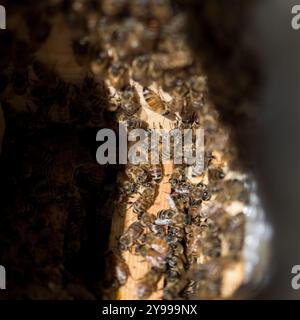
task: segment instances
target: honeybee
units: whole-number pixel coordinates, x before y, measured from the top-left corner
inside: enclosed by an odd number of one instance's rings
[[[206,227],[200,226],[190,225],[185,228],[187,235],[187,256],[190,263],[197,262],[200,256],[203,255],[207,259],[218,258],[221,254],[221,241],[217,234],[209,231]]]
[[[183,166],[176,166],[173,170],[173,171],[169,180],[170,186],[171,184],[172,189],[175,189],[178,183],[185,180],[186,178],[185,171]]]
[[[176,187],[173,193],[172,194],[172,198],[175,202],[177,209],[182,208],[179,210],[183,211],[189,207],[190,203],[191,191],[193,187],[192,185],[187,182],[180,182]]]
[[[243,246],[244,238],[245,215],[242,213],[240,213],[236,215],[227,219],[227,222],[225,227],[224,238],[227,243],[228,251],[228,255],[232,257],[233,258],[237,257]]]
[[[183,240],[185,236],[185,232],[183,227],[181,226],[169,226],[168,230],[168,234],[166,238],[166,239],[169,244],[173,244],[177,242],[179,242]]]
[[[197,120],[197,115],[194,108],[191,105],[189,100],[187,96],[184,99],[184,103],[180,113],[181,120],[180,118],[180,123],[179,127],[182,129],[187,129],[192,128],[194,124]]]
[[[156,291],[157,289],[158,282],[159,282],[163,274],[160,269],[157,269],[153,267],[146,274],[142,280],[137,285],[137,294],[139,299],[148,299],[152,293]]]
[[[135,58],[132,63],[132,74],[133,80],[138,81],[136,82],[144,83],[148,69],[150,59],[149,55],[142,55]]]
[[[172,271],[172,276],[174,276],[174,274],[177,278],[184,270],[187,260],[185,256],[185,250],[182,244],[178,242],[171,244],[172,249],[172,253],[168,258],[168,265],[169,267]]]
[[[183,78],[177,77],[174,81],[173,87],[173,91],[176,95],[183,96],[185,97],[189,91],[188,91],[189,89],[186,83]]]
[[[184,212],[187,204],[188,204],[189,199],[189,195],[187,195],[187,198],[180,194],[176,193],[173,193],[169,196],[168,201],[172,209],[173,210],[177,212]]]
[[[213,167],[214,168],[209,168],[208,171],[208,175],[209,181],[213,182],[216,181],[223,179],[225,177],[225,173],[224,172],[221,168]]]
[[[223,259],[213,259],[203,264],[196,264],[192,265],[188,273],[187,278],[196,281],[196,286],[193,291],[192,296],[188,296],[189,299],[214,299],[220,296],[220,293],[222,281],[222,272],[225,268],[226,261],[223,261]]]
[[[151,58],[148,65],[147,74],[147,78],[149,78],[153,81],[158,81],[162,78],[163,74],[163,71],[159,62],[160,61],[156,61],[152,56]]]
[[[177,300],[181,298],[180,295],[180,293],[184,288],[186,284],[186,282],[182,279],[178,279],[177,277],[177,280],[173,282],[173,281],[168,282],[166,286],[164,288],[163,299],[166,300]]]
[[[161,163],[159,164],[153,164],[148,167],[148,171],[151,176],[153,181],[156,183],[160,183],[163,177],[164,173],[162,164]]]
[[[196,204],[198,205],[191,205],[188,209],[188,214],[190,218],[192,223],[196,225],[200,225],[199,224],[205,216],[204,215],[201,210],[202,208],[201,203]]]
[[[152,205],[153,204],[157,194],[157,186],[152,184],[151,184],[146,187],[145,188],[139,198],[134,202],[133,207],[133,212],[138,215],[140,215],[148,210]]]
[[[189,84],[192,90],[196,91],[197,92],[205,92],[207,89],[207,77],[203,75],[192,75],[189,80]]]
[[[189,182],[185,181],[180,181],[182,182],[177,183],[176,187],[174,188],[174,192],[175,192],[181,195],[189,195],[191,191],[193,188],[193,187]]]
[[[191,90],[189,94],[190,103],[190,107],[194,109],[195,110],[201,110],[201,109],[205,104],[207,100],[207,94],[206,94],[202,92],[198,92]],[[199,119],[196,119],[196,123],[199,124]]]
[[[150,231],[156,236],[162,238],[164,238],[166,234],[166,230],[165,230],[164,226],[158,225],[154,223],[153,223],[148,226]]]
[[[155,217],[154,215],[147,212],[142,213],[139,217],[139,221],[145,226],[148,227],[149,225],[154,223],[155,221]]]
[[[231,179],[233,180],[228,180],[222,181],[222,183],[220,186],[221,190],[217,193],[216,199],[218,202],[235,201],[240,201],[245,203],[248,201],[249,193],[245,186],[244,182],[241,181],[237,179]]]
[[[128,66],[125,65],[119,61],[118,61],[111,64],[108,70],[108,77],[111,84],[115,89],[120,90],[120,89],[125,87],[125,86],[129,85],[129,70]]]
[[[171,209],[162,209],[164,210],[160,210],[157,214],[157,217],[155,221],[156,224],[161,225],[171,225],[173,222],[172,218],[175,216],[176,212]]]
[[[167,209],[165,210],[160,210],[157,215],[156,224],[161,225],[171,226],[170,225],[180,226],[184,225],[188,223],[188,218],[184,213],[171,210],[172,209]]]
[[[91,71],[94,75],[98,75],[103,76],[106,72],[111,64],[112,58],[107,49],[103,48],[100,46],[96,46],[91,50],[90,57],[90,64],[89,66]]]
[[[193,294],[194,296],[195,294],[197,289],[198,283],[196,281],[192,280],[190,281],[189,281],[186,287],[182,290],[181,295],[184,299],[189,300]]]
[[[204,218],[199,224],[199,225],[202,230],[206,230],[210,233],[212,234],[216,234],[219,229],[219,228],[216,222],[213,220],[209,218]]]
[[[147,182],[148,178],[148,175],[146,170],[144,170],[142,166],[133,165],[129,165],[128,167],[127,165],[125,172],[129,179],[134,183],[138,185],[142,185]]]
[[[125,87],[121,94],[122,100],[121,98],[120,106],[122,110],[126,115],[131,116],[135,114],[140,108],[141,106],[139,96],[135,87],[130,85]]]
[[[124,181],[123,181],[119,187],[119,192],[121,196],[126,195],[124,196],[128,196],[137,192],[138,188],[138,186],[134,183],[132,181],[126,180]]]
[[[142,242],[147,246],[151,248],[160,254],[164,257],[166,257],[170,254],[171,250],[171,248],[165,239],[160,238],[150,233],[143,235],[143,237]]]
[[[145,258],[146,261],[150,263],[151,266],[162,271],[164,271],[166,266],[166,262],[165,258],[167,258],[152,248],[145,244],[141,244],[143,245],[137,245],[136,249],[136,253],[140,254],[141,256]]]
[[[131,248],[141,237],[144,232],[144,228],[142,224],[139,222],[137,221],[132,223],[122,235],[119,240],[119,246],[121,250],[127,250]]]
[[[148,106],[151,110],[155,112],[165,116],[169,114],[170,113],[168,103],[164,101],[161,97],[161,96],[151,89],[147,87],[144,87],[143,90],[143,95]]]
[[[207,201],[209,200],[211,196],[209,193],[207,185],[206,185],[202,183],[198,183],[198,184],[192,187],[190,191],[190,205],[192,206],[196,206],[200,204],[201,204],[202,201]]]
[[[137,218],[139,218],[139,222],[150,230],[155,236],[160,237],[164,237],[166,232],[164,226],[158,225],[155,222],[155,216],[152,214],[147,213],[149,212],[144,212]]]
[[[179,278],[185,270],[185,265],[183,260],[181,257],[173,255],[172,255],[167,258],[167,264],[169,268],[168,270],[167,277],[167,281],[170,282],[171,282]]]
[[[129,268],[125,260],[120,252],[116,251],[109,251],[106,257],[106,279],[104,280],[104,284],[105,288],[108,288],[117,289],[122,286],[125,285],[130,274]]]

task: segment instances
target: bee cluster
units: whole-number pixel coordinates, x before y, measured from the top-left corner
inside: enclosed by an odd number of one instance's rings
[[[88,22],[84,28],[90,32],[81,34],[82,28],[76,30],[77,22],[72,29],[76,36],[73,42],[73,49],[78,63],[88,68],[95,77],[104,79],[111,93],[109,100],[109,110],[115,114],[116,121],[123,123],[129,128],[141,128],[151,131],[151,116],[145,116],[145,110],[149,109],[179,129],[192,129],[203,128],[205,132],[204,170],[200,163],[175,165],[168,181],[171,187],[171,193],[167,198],[169,209],[159,210],[156,214],[148,213],[157,198],[159,186],[164,176],[164,164],[160,164],[138,165],[129,164],[119,179],[120,203],[129,203],[132,212],[136,217],[136,221],[129,225],[118,240],[118,249],[108,253],[108,275],[104,282],[107,288],[116,290],[125,285],[130,275],[130,269],[121,253],[126,251],[143,258],[151,268],[137,284],[137,296],[141,299],[146,299],[157,290],[158,283],[164,278],[164,288],[163,299],[187,298],[222,298],[222,282],[225,268],[242,260],[245,219],[243,211],[248,199],[248,192],[244,178],[240,171],[235,148],[231,142],[229,129],[222,125],[218,112],[210,99],[206,76],[201,66],[201,61],[194,57],[188,44],[185,33],[186,15],[169,1],[148,0],[150,1],[102,1],[102,15],[100,19],[94,19],[94,11],[89,11],[88,6],[73,6],[71,18],[73,22],[82,17],[83,11]],[[173,150],[176,143],[176,136],[172,144]]]
[[[64,1],[54,0],[40,2],[35,15],[28,13],[27,23],[30,27],[31,46],[24,41],[15,41],[8,33],[6,41],[13,47],[13,66],[8,61],[11,53],[7,52],[1,63],[4,71],[0,77],[0,92],[6,120],[8,124],[26,134],[29,139],[40,136],[42,131],[50,128],[80,131],[108,126],[116,128],[116,123],[123,123],[129,128],[141,128],[151,132],[151,118],[147,110],[171,123],[176,129],[192,129],[203,128],[205,133],[204,169],[200,163],[175,165],[168,179],[172,192],[166,197],[170,208],[161,210],[154,214],[148,212],[157,198],[160,184],[165,176],[163,164],[135,165],[130,164],[118,178],[119,204],[128,203],[132,197],[131,209],[137,220],[129,225],[118,241],[118,248],[107,253],[107,274],[102,287],[114,290],[126,285],[131,273],[123,254],[125,250],[142,257],[150,266],[149,272],[137,284],[137,296],[141,299],[148,299],[163,278],[164,283],[163,299],[222,298],[222,280],[226,266],[242,261],[245,219],[243,211],[248,199],[248,190],[237,159],[237,152],[231,141],[229,129],[222,125],[218,112],[210,99],[206,76],[199,60],[193,55],[186,38],[186,16],[177,3],[169,0],[86,0]],[[81,148],[70,134],[63,137],[60,147],[54,147],[43,156],[39,142],[35,148],[41,159],[37,166],[40,171],[29,166],[22,168],[22,175],[27,177],[22,183],[35,185],[32,197],[36,212],[42,208],[51,215],[54,211],[63,212],[61,224],[66,235],[57,245],[55,268],[57,276],[49,282],[60,282],[63,275],[61,261],[66,252],[70,257],[68,264],[78,254],[88,235],[83,226],[86,222],[90,193],[94,194],[92,201],[98,211],[109,211],[109,205],[100,208],[107,195],[100,186],[105,185],[105,174]],[[54,16],[62,15],[70,30],[73,55],[78,67],[86,74],[81,83],[70,83],[58,76],[54,70],[36,57],[35,53],[50,34]],[[70,145],[76,143],[81,153],[70,164],[66,158],[73,156]],[[6,98],[12,91],[15,97],[13,102]],[[29,207],[24,214],[34,210]],[[40,179],[47,184],[36,183]],[[176,136],[171,149],[175,148]]]

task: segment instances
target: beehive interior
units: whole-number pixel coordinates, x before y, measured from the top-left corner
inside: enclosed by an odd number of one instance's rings
[[[0,240],[2,245],[0,261],[10,269],[9,280],[16,289],[8,294],[13,298],[27,297],[33,299],[89,299],[102,298],[125,299],[215,299],[232,297],[244,280],[243,246],[245,222],[244,210],[248,202],[247,175],[239,157],[235,133],[225,121],[210,93],[210,81],[200,54],[195,53],[187,37],[188,13],[181,9],[180,3],[165,0],[133,1],[77,1],[41,1],[39,5],[30,4],[34,10],[29,10],[23,5],[10,5],[13,17],[1,43],[3,55],[0,93],[5,131],[2,143],[1,168],[2,182],[6,189],[2,208]],[[205,145],[204,171],[195,174],[196,166],[161,164],[162,178],[155,181],[151,166],[131,165],[99,165],[96,161],[96,134],[99,129],[110,128],[117,132],[119,123],[130,125],[134,120],[145,122],[148,131],[159,128],[204,129]],[[135,205],[147,187],[155,189],[157,194],[141,213],[134,213]],[[120,245],[134,222],[140,224],[142,233],[125,248]],[[159,227],[157,221],[159,212],[170,209],[171,198],[176,205],[169,211],[171,222]],[[146,95],[149,91],[161,104],[159,112]],[[133,188],[124,195],[124,188],[129,185]]]

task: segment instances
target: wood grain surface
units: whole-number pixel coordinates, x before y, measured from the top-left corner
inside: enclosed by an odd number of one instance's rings
[[[140,256],[131,254],[130,252],[125,252],[123,255],[129,267],[131,275],[128,280],[125,286],[120,288],[116,298],[120,300],[132,300],[138,299],[136,289],[137,283],[146,273],[150,269],[150,265]],[[110,243],[112,248],[117,245],[117,239],[130,224],[137,220],[137,215],[132,212],[132,207],[130,207],[126,210],[124,219],[123,221],[122,214],[119,209],[114,213],[112,225]],[[168,208],[169,206],[166,200],[167,195],[170,193],[170,184],[168,183],[169,175],[172,171],[172,164],[164,165],[164,177],[159,187],[159,193],[152,207],[147,211],[155,216],[157,212],[162,209]],[[164,279],[163,278],[159,281],[158,290],[149,297],[149,300],[161,299]]]

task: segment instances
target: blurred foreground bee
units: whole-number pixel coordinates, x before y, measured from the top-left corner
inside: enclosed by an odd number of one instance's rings
[[[221,168],[215,167],[211,168],[209,168],[208,171],[208,175],[209,181],[217,181],[223,179],[225,176],[224,172]]]
[[[108,78],[112,86],[118,90],[119,90],[124,87],[129,85],[129,70],[127,66],[118,61],[111,64],[108,70]]]
[[[132,65],[133,80],[137,81],[138,82],[144,81],[147,71],[150,58],[149,55],[142,55],[137,57],[133,60]]]
[[[248,201],[249,193],[246,187],[245,186],[244,182],[237,179],[230,179],[232,180],[228,180],[222,181],[222,184],[220,186],[220,190],[217,195],[215,199],[219,202],[234,201],[240,201],[245,203]]]
[[[205,261],[209,261],[211,259],[218,258],[221,254],[221,240],[215,232],[211,232],[205,228],[204,230],[200,227],[193,225],[192,226],[188,226],[184,229],[187,233],[187,256],[190,263],[198,262],[199,258],[202,256],[204,257]]]
[[[153,266],[146,274],[142,280],[137,284],[137,294],[139,299],[148,299],[152,293],[154,293],[157,289],[158,282],[159,282],[162,277],[163,273],[162,274],[161,270],[157,269]]]
[[[100,75],[100,76],[104,76],[108,70],[110,65],[112,61],[112,58],[108,50],[100,46],[96,46],[91,50],[90,57],[90,69],[93,74],[97,76]]]
[[[208,96],[207,79],[205,76],[201,75],[195,75],[190,78],[190,88],[191,86],[190,95],[192,106],[196,109],[198,109],[204,106]]]
[[[195,288],[192,293],[185,298],[192,299],[214,299],[220,296],[221,287],[222,283],[222,276],[227,264],[227,261],[223,259],[213,259],[208,262],[203,264],[193,264],[187,274],[186,278],[190,281],[192,280],[196,282]]]
[[[162,271],[164,271],[166,266],[166,257],[152,248],[147,245],[143,244],[142,245],[138,245],[136,248],[136,253],[141,255],[151,266]]]
[[[106,279],[104,280],[104,284],[105,288],[110,289],[115,289],[115,290],[122,286],[126,284],[127,281],[130,274],[130,270],[121,253],[117,251],[111,251],[107,254],[106,259]]]
[[[239,213],[239,214],[229,218],[226,224],[224,237],[225,241],[227,244],[228,255],[231,259],[238,258],[239,253],[240,253],[243,246],[244,240],[244,236],[245,217],[243,213]]]

